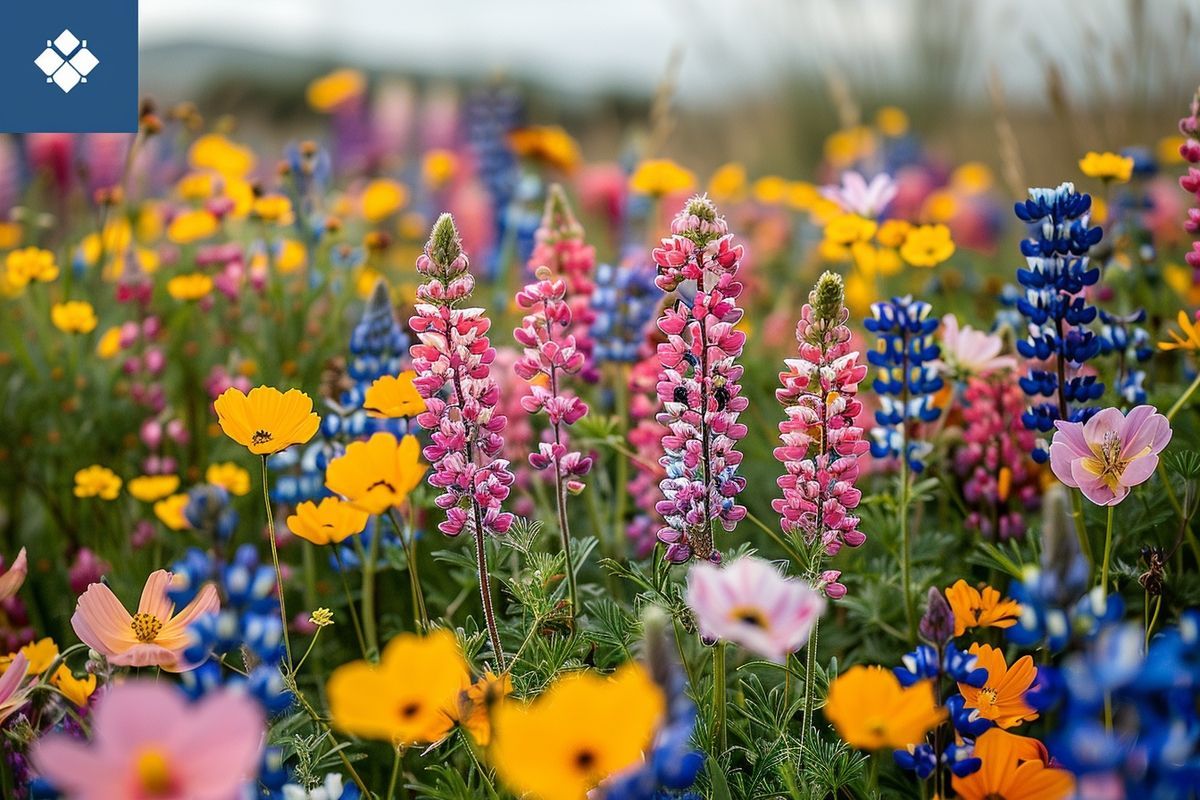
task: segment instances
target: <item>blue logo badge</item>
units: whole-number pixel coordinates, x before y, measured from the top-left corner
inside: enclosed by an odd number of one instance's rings
[[[138,124],[138,89],[137,0],[57,0],[51,3],[6,3],[6,24],[0,27],[0,83],[0,132],[135,132]]]

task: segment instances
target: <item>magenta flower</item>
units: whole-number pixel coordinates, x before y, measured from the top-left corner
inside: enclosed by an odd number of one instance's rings
[[[92,739],[90,744],[63,733],[52,733],[33,744],[32,759],[37,771],[70,800],[127,800],[131,798],[160,798],[164,800],[234,800],[242,795],[258,769],[265,737],[263,713],[247,693],[219,689],[191,705],[179,689],[167,683],[137,680],[113,686],[98,704],[92,718]]]
[[[1050,459],[1053,472],[1067,486],[1080,489],[1086,498],[1098,505],[1111,506],[1120,503],[1128,494],[1131,488],[1148,480],[1157,468],[1159,454],[1168,444],[1172,435],[1169,421],[1152,406],[1141,404],[1125,415],[1117,408],[1104,408],[1085,423],[1055,422],[1057,428],[1050,447]]]
[[[704,562],[695,565],[688,574],[686,602],[695,614],[701,634],[707,639],[733,642],[758,655],[778,663],[784,663],[788,655],[804,646],[815,623],[825,609],[825,599],[804,581],[783,576],[769,561],[748,556],[737,559],[723,568]]]
[[[553,469],[557,512],[573,614],[577,609],[575,570],[571,552],[571,538],[567,510],[567,494],[577,495],[584,490],[583,477],[592,467],[592,459],[568,448],[566,429],[587,414],[589,408],[582,400],[564,390],[563,383],[566,376],[578,374],[585,364],[584,354],[577,349],[575,336],[571,333],[572,311],[565,300],[567,288],[563,279],[553,279],[550,267],[540,266],[536,272],[537,279],[516,294],[517,306],[527,312],[520,326],[514,330],[514,338],[525,350],[513,368],[519,377],[531,382],[529,394],[522,398],[522,406],[529,415],[545,412],[549,420],[548,441],[541,442],[537,452],[529,454],[529,463],[536,470]]]
[[[784,360],[788,370],[779,374],[782,385],[775,397],[786,406],[786,419],[779,424],[781,444],[773,453],[787,471],[776,481],[784,496],[771,502],[785,533],[799,537],[808,546],[818,546],[826,556],[836,555],[844,544],[855,548],[865,542],[865,535],[858,530],[859,518],[852,513],[861,500],[861,491],[854,486],[859,474],[858,458],[870,449],[856,420],[862,412],[862,403],[856,398],[859,383],[866,378],[867,366],[858,363],[858,353],[851,348],[842,280],[834,273],[824,272],[802,310],[795,334],[799,345],[798,358]],[[820,575],[820,558],[812,563],[810,577],[832,597],[846,593],[836,576]]]
[[[736,473],[743,456],[735,447],[748,431],[737,417],[749,406],[739,384],[744,369],[737,362],[747,337],[735,327],[744,315],[736,302],[744,286],[736,279],[744,248],[735,244],[724,220],[706,196],[693,197],[672,221],[672,234],[652,253],[659,272],[655,282],[664,292],[678,292],[674,303],[666,308],[657,325],[667,339],[657,349],[662,370],[657,390],[664,407],[657,420],[668,429],[662,438],[663,455],[660,461],[667,471],[659,486],[664,498],[655,506],[666,522],[657,535],[667,545],[666,560],[679,564],[694,557],[719,562],[720,554],[713,545],[712,526],[717,521],[727,531],[732,531],[747,512],[735,499],[745,486],[745,479]]]

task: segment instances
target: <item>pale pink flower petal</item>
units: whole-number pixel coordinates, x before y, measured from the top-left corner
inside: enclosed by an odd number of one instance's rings
[[[1142,405],[1133,409],[1126,415],[1116,408],[1103,408],[1084,424],[1056,421],[1056,430],[1050,448],[1051,471],[1066,485],[1079,488],[1086,498],[1097,505],[1110,506],[1118,504],[1128,496],[1131,488],[1149,480],[1157,468],[1159,461],[1158,455],[1168,444],[1172,435],[1169,421],[1152,406]]]
[[[27,560],[26,549],[22,547],[13,563],[0,578],[0,602],[15,596],[24,583],[27,573]]]

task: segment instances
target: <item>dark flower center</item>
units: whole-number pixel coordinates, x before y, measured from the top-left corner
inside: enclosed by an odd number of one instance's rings
[[[416,702],[410,702],[400,707],[400,716],[406,720],[410,720],[418,714],[420,710],[420,704]]]
[[[262,445],[272,440],[273,436],[270,432],[259,429],[251,436],[251,443],[255,445]]]
[[[596,755],[591,749],[584,749],[577,752],[574,759],[575,765],[581,772],[590,772],[595,766],[597,759]]]

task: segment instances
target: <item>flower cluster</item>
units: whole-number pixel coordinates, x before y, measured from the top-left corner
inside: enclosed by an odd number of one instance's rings
[[[872,317],[864,321],[865,328],[878,336],[878,348],[868,354],[868,362],[879,370],[872,386],[880,399],[880,407],[875,414],[877,425],[872,431],[871,454],[877,458],[905,458],[913,472],[920,472],[931,446],[914,438],[913,426],[937,420],[941,410],[934,404],[933,397],[945,384],[933,365],[941,351],[933,339],[939,320],[930,317],[931,305],[907,296],[871,304]]]
[[[978,377],[969,379],[962,396],[963,444],[954,454],[954,466],[962,481],[964,499],[968,507],[967,526],[990,539],[1003,541],[1024,536],[1026,530],[1025,513],[1036,510],[1040,506],[1042,470],[1030,460],[1029,454],[1034,445],[1034,434],[1020,422],[1025,402],[1024,393],[1014,384]]]
[[[1105,387],[1096,376],[1082,370],[1086,362],[1101,352],[1100,338],[1087,327],[1097,318],[1097,309],[1088,303],[1085,290],[1099,280],[1099,269],[1089,267],[1088,251],[1103,237],[1101,227],[1089,227],[1091,195],[1076,192],[1072,183],[1064,183],[1055,189],[1030,189],[1030,199],[1014,205],[1017,218],[1029,225],[1032,236],[1021,243],[1021,251],[1027,261],[1027,268],[1017,270],[1017,279],[1026,292],[1016,306],[1029,323],[1029,335],[1016,344],[1021,356],[1034,362],[1019,383],[1032,402],[1022,419],[1027,428],[1043,435],[1053,430],[1055,420],[1085,421],[1099,409],[1088,404],[1102,396]],[[1040,464],[1048,460],[1048,451],[1040,441],[1031,453]]]
[[[1187,174],[1180,177],[1179,184],[1183,189],[1193,195],[1193,206],[1188,209],[1187,218],[1183,225],[1185,231],[1195,237],[1200,236],[1200,165],[1200,135],[1200,90],[1192,98],[1189,115],[1179,120],[1179,130],[1186,140],[1179,146],[1179,152],[1185,162],[1189,164]],[[1192,269],[1192,284],[1200,284],[1200,237],[1192,242],[1191,250],[1185,256],[1186,262]]]
[[[654,282],[656,271],[653,264],[643,262],[641,253],[632,253],[618,265],[600,264],[596,271],[596,288],[592,298],[593,322],[591,332],[595,345],[593,356],[598,365],[607,362],[630,363],[638,361],[648,328],[653,319],[661,296]]]
[[[514,369],[518,376],[531,383],[529,393],[522,398],[522,406],[529,415],[545,412],[549,420],[552,441],[539,443],[537,452],[529,454],[529,464],[539,471],[554,467],[557,480],[564,481],[567,491],[577,495],[583,488],[582,478],[591,469],[592,459],[577,452],[568,450],[565,427],[573,425],[589,412],[587,404],[573,394],[565,391],[562,385],[565,376],[579,374],[586,362],[586,356],[578,347],[572,328],[573,311],[566,301],[567,287],[563,279],[552,278],[548,268],[539,268],[538,278],[516,294],[516,305],[525,313],[521,326],[514,330],[514,338],[524,349],[524,355],[516,361]]]
[[[1145,386],[1146,370],[1138,367],[1151,359],[1155,351],[1148,332],[1141,324],[1147,319],[1145,309],[1139,309],[1126,315],[1109,314],[1101,308],[1099,315],[1101,326],[1099,337],[1101,354],[1115,356],[1116,363],[1115,388],[1128,406],[1144,404],[1148,398]]]
[[[580,375],[588,382],[595,382],[599,376],[594,359],[595,343],[591,336],[591,327],[597,316],[592,307],[592,298],[596,288],[593,278],[595,263],[595,249],[585,242],[583,228],[574,216],[561,186],[554,184],[550,189],[541,223],[535,234],[535,243],[528,265],[535,274],[539,267],[548,267],[552,277],[565,283],[564,301],[569,311],[569,320],[565,326],[565,332],[574,338],[576,350],[584,357]]]
[[[438,527],[447,536],[456,536],[468,528],[478,534],[504,534],[512,524],[513,516],[501,510],[514,479],[506,460],[497,457],[502,448],[506,417],[495,412],[500,392],[489,371],[496,354],[486,335],[490,325],[483,308],[459,308],[459,304],[469,298],[475,285],[452,218],[444,213],[436,223],[422,255],[417,259],[417,270],[426,280],[418,289],[418,302],[409,324],[420,341],[411,347],[417,390],[426,401],[426,410],[417,417],[418,423],[431,432],[432,443],[423,450],[433,469],[428,482],[443,492],[435,502],[448,516]]]
[[[721,558],[712,541],[712,524],[719,520],[725,531],[732,531],[747,510],[735,501],[746,481],[736,473],[743,456],[735,447],[748,431],[737,416],[749,406],[739,384],[744,369],[736,363],[747,337],[735,328],[744,313],[736,304],[743,287],[736,277],[744,250],[728,232],[727,224],[705,196],[691,198],[672,222],[672,234],[652,253],[659,272],[656,283],[664,292],[677,292],[678,300],[660,316],[658,326],[667,339],[657,347],[662,370],[657,392],[664,406],[657,419],[668,429],[661,442],[665,453],[660,461],[668,473],[660,485],[664,499],[656,506],[666,523],[657,536],[667,545],[666,560],[679,564],[694,557],[718,562]]]
[[[859,384],[867,375],[867,367],[858,363],[858,353],[851,350],[842,279],[829,271],[822,275],[803,308],[795,333],[799,346],[799,357],[785,360],[787,371],[779,374],[782,387],[776,390],[776,397],[785,407],[786,419],[779,424],[782,445],[774,450],[775,457],[784,465],[785,473],[776,481],[784,496],[771,502],[786,533],[800,536],[807,545],[818,545],[827,556],[835,555],[843,545],[860,546],[866,538],[858,529],[859,518],[852,513],[861,499],[861,491],[854,486],[859,474],[858,458],[870,448],[856,422],[863,406],[856,396]],[[846,588],[838,582],[839,571],[821,575],[820,583],[829,597],[842,596]],[[814,565],[814,577],[821,569]]]

